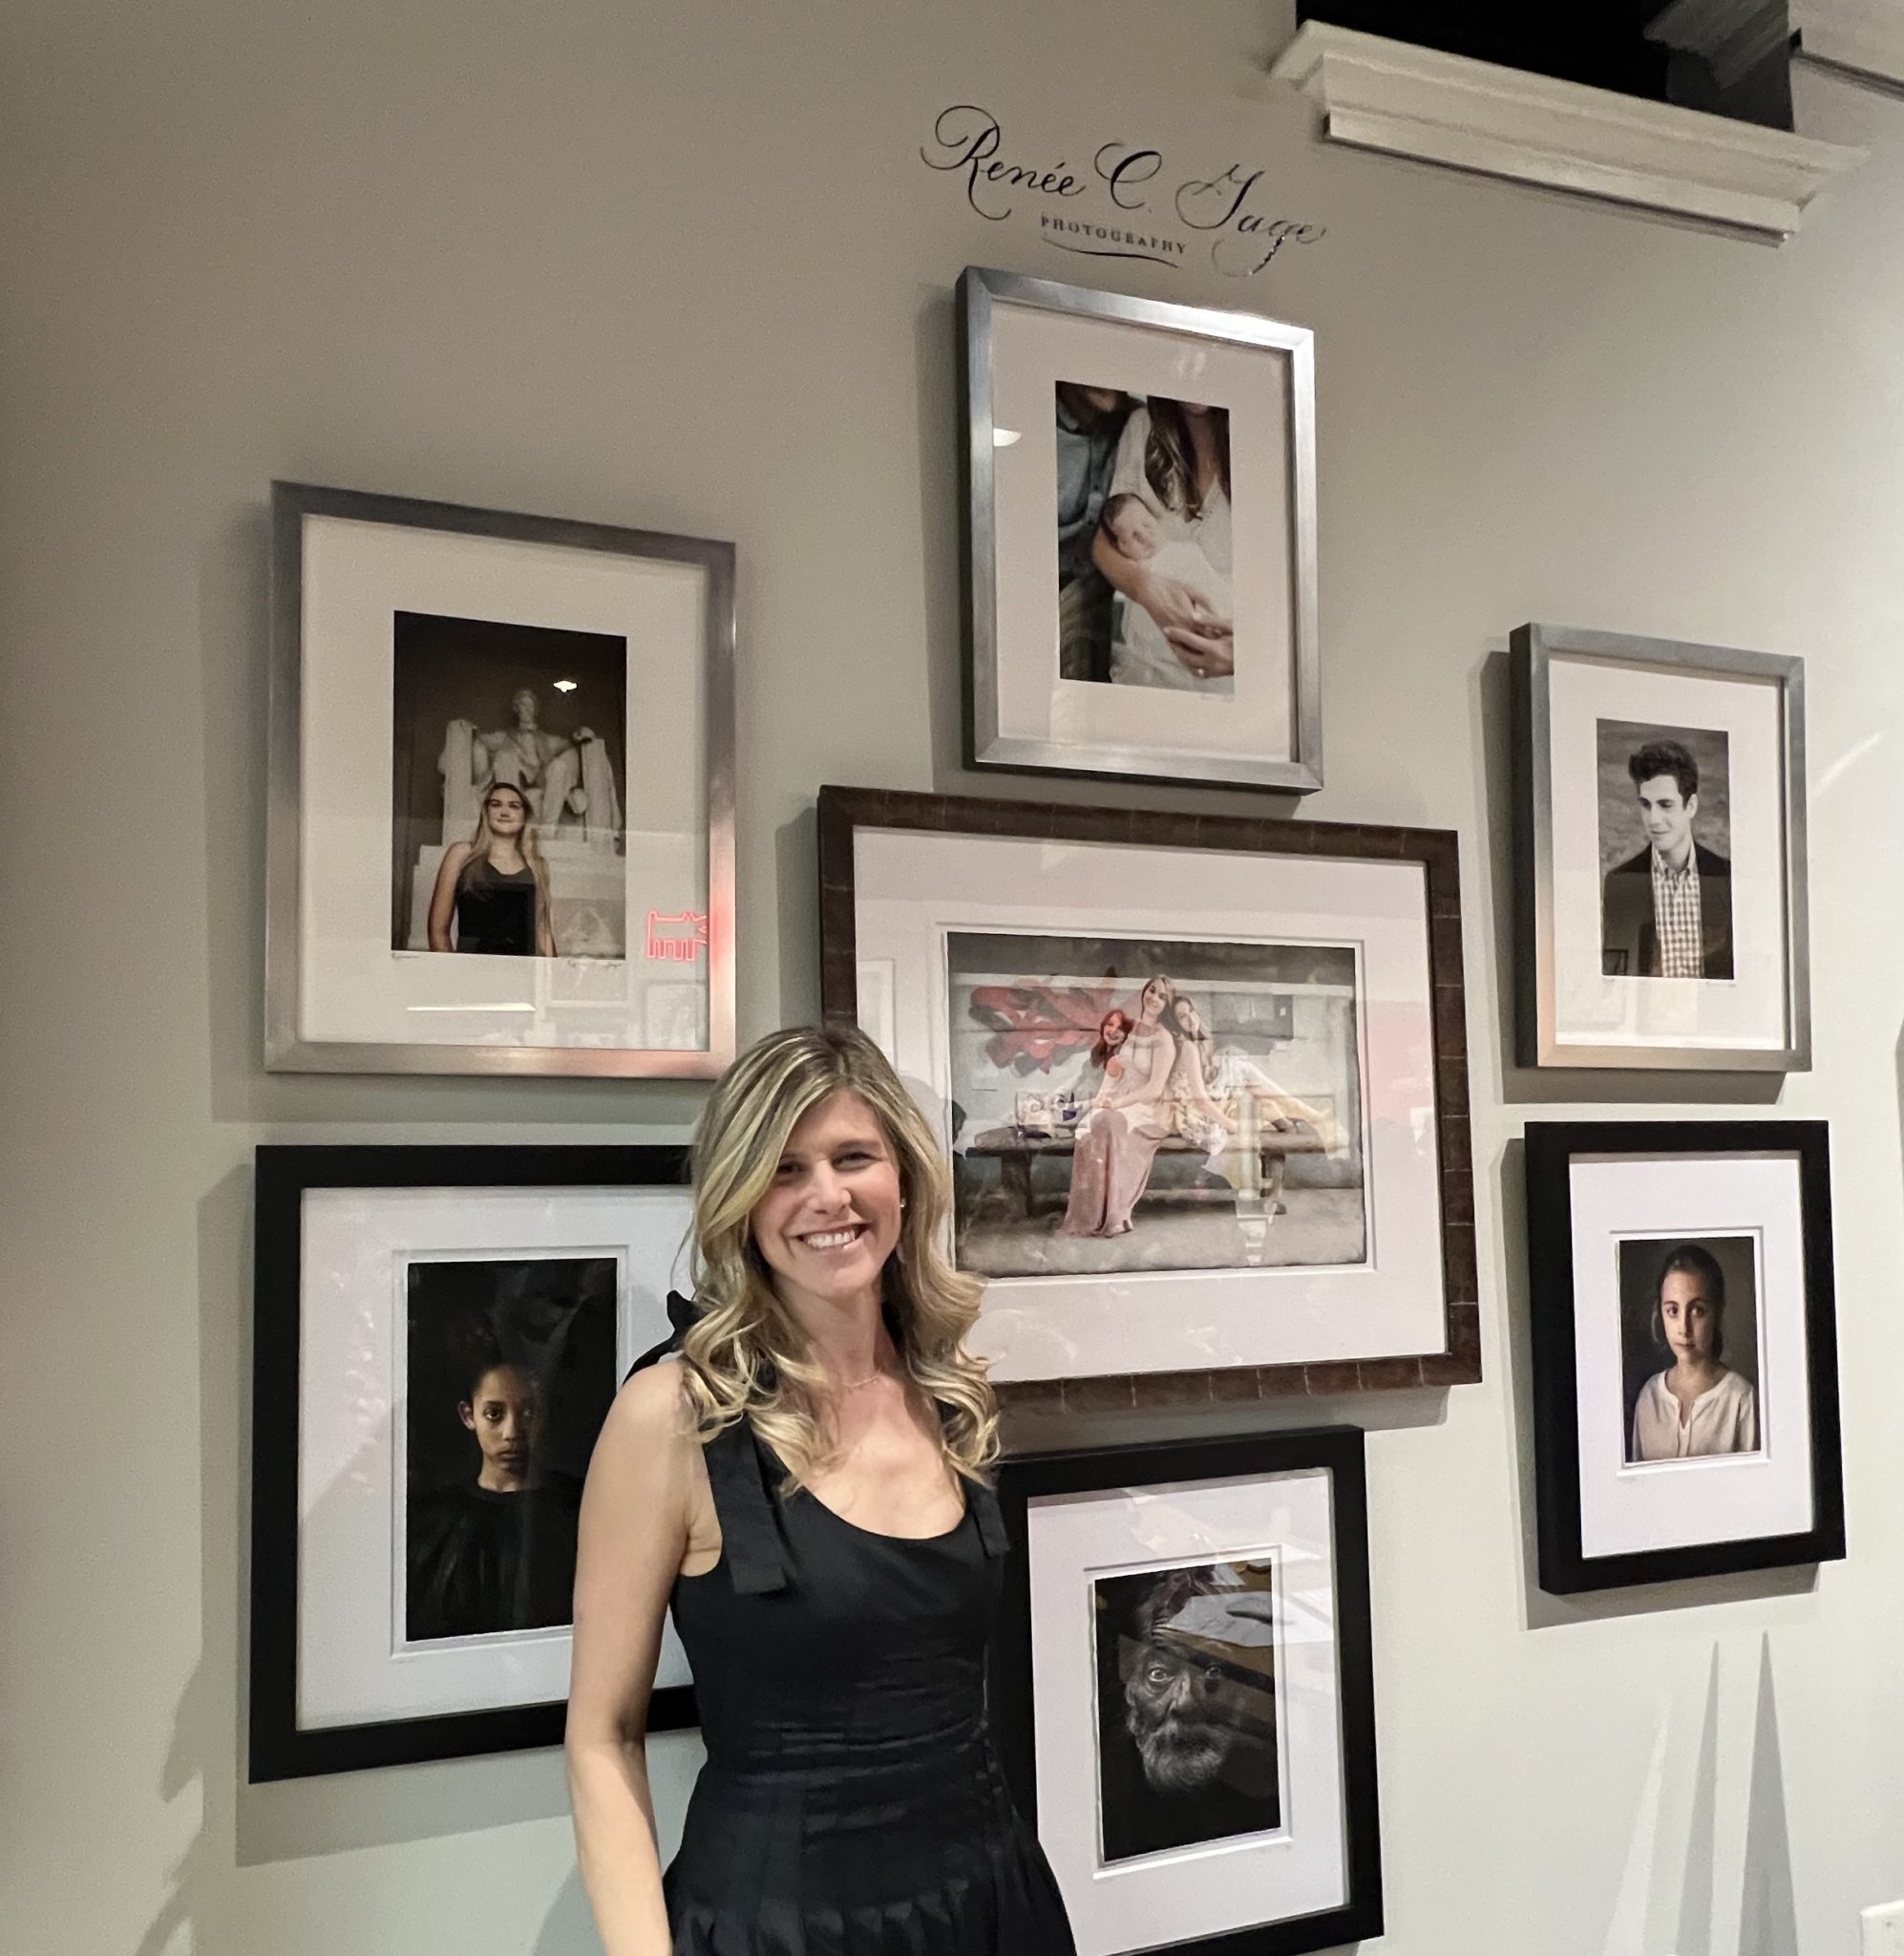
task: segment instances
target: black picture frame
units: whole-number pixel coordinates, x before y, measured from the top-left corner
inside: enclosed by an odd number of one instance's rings
[[[1178,1439],[1021,1456],[1007,1460],[999,1472],[999,1499],[1013,1550],[1006,1563],[1001,1614],[990,1655],[990,1701],[1003,1771],[1021,1814],[1036,1829],[1037,1712],[1033,1688],[1030,1560],[1027,1547],[1027,1507],[1036,1499],[1192,1482],[1241,1479],[1322,1468],[1330,1474],[1345,1860],[1349,1899],[1336,1908],[1150,1949],[1149,1956],[1295,1956],[1379,1936],[1385,1931],[1372,1647],[1365,1435],[1358,1427],[1333,1426],[1268,1434]]]
[[[298,1712],[300,1375],[303,1319],[303,1204],[307,1191],[322,1189],[492,1189],[687,1185],[687,1149],[674,1145],[263,1145],[256,1150],[253,1328],[248,1778],[252,1783],[558,1745],[562,1737],[566,1703],[561,1700],[353,1725],[300,1726]],[[649,1703],[649,1731],[692,1728],[698,1715],[691,1685],[657,1688]]]
[[[1530,1122],[1524,1133],[1540,1587],[1559,1595],[1834,1561],[1847,1554],[1836,1342],[1828,1123],[1819,1120]],[[1802,1224],[1813,1524],[1808,1531],[1589,1557],[1582,1546],[1571,1165],[1576,1155],[1714,1156],[1793,1153],[1798,1162]]]

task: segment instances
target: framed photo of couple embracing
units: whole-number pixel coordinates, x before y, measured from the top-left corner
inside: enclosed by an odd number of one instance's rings
[[[889,1055],[939,1132],[954,1167],[950,1255],[988,1286],[976,1338],[1002,1384],[1132,1405],[1460,1383],[1479,1376],[1455,838],[1441,832],[1206,818],[828,788],[819,797],[824,1010],[857,1020]]]
[[[1313,346],[1311,331],[1254,315],[1140,300],[971,267],[961,278],[967,506],[969,755],[973,765],[1061,774],[1101,774],[1308,791],[1322,786],[1317,604]]]
[[[1547,1067],[1788,1071],[1809,1067],[1803,665],[1797,658],[1530,624],[1513,633],[1520,939],[1517,970],[1520,1063]]]

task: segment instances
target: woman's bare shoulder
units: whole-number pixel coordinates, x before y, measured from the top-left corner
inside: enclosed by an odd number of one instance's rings
[[[615,1432],[624,1442],[652,1447],[695,1444],[693,1414],[679,1364],[666,1361],[643,1368],[625,1381],[612,1404],[603,1433]]]

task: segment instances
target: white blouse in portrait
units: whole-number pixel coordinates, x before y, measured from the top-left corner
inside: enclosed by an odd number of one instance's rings
[[[1717,1382],[1694,1400],[1687,1418],[1682,1421],[1680,1405],[1666,1385],[1666,1371],[1654,1374],[1641,1390],[1634,1411],[1631,1457],[1640,1462],[1755,1452],[1759,1446],[1755,1389],[1739,1373],[1727,1369]]]

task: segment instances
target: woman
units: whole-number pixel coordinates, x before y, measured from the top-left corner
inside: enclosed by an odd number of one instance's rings
[[[1097,1038],[1090,1052],[1090,1065],[1104,1075],[1107,1084],[1121,1078],[1126,1067],[1121,1054],[1133,1026],[1132,1016],[1120,1010],[1112,1009],[1102,1020]]]
[[[1153,395],[1125,422],[1109,495],[1136,494],[1162,517],[1173,519],[1175,538],[1194,542],[1223,581],[1233,574],[1229,415],[1206,406]],[[1153,618],[1182,664],[1186,684],[1235,674],[1234,622],[1184,583],[1126,555],[1101,526],[1092,538],[1092,561],[1125,605],[1138,605]]]
[[[541,1379],[525,1365],[505,1358],[494,1338],[479,1332],[464,1361],[465,1387],[456,1406],[461,1424],[475,1436],[477,1464],[474,1478],[413,1499],[408,1524],[407,1636],[416,1641],[546,1626],[569,1622],[576,1544],[576,1485],[542,1475],[538,1455],[546,1397]]]
[[[485,790],[474,837],[446,849],[434,884],[428,918],[428,937],[431,951],[553,957],[557,954],[549,915],[547,871],[530,819],[530,807],[524,792],[513,783],[497,781]]]
[[[1057,1233],[1073,1236],[1117,1236],[1132,1230],[1132,1212],[1143,1192],[1159,1143],[1172,1133],[1170,1083],[1176,1043],[1161,1022],[1175,995],[1170,978],[1159,974],[1145,984],[1136,1015],[1121,1051],[1121,1074],[1106,1081],[1077,1130],[1067,1210]]]
[[[1725,1288],[1723,1268],[1708,1249],[1690,1244],[1674,1247],[1663,1260],[1656,1288],[1651,1330],[1656,1344],[1670,1351],[1675,1363],[1649,1378],[1640,1391],[1634,1412],[1630,1457],[1639,1462],[1755,1452],[1759,1444],[1755,1392],[1749,1382],[1721,1362]]]
[[[566,1748],[581,1862],[607,1956],[1068,1956],[1072,1942],[1048,1867],[1006,1797],[984,1725],[984,1653],[1006,1540],[985,1472],[996,1452],[996,1410],[981,1366],[961,1344],[978,1310],[979,1285],[950,1268],[940,1247],[951,1180],[922,1118],[878,1050],[858,1031],[831,1026],[773,1033],[738,1060],[713,1093],[694,1145],[694,1307],[675,1363],[637,1371],[609,1413],[589,1472],[582,1521]],[[695,1678],[708,1760],[689,1805],[678,1858],[661,1873],[642,1737],[664,1617],[670,1604]]]
[[[1180,993],[1172,1004],[1171,1020],[1179,1044],[1170,1081],[1174,1133],[1206,1151],[1214,1160],[1223,1153],[1238,1130],[1238,1121],[1214,1095],[1208,1031],[1194,1001]]]

